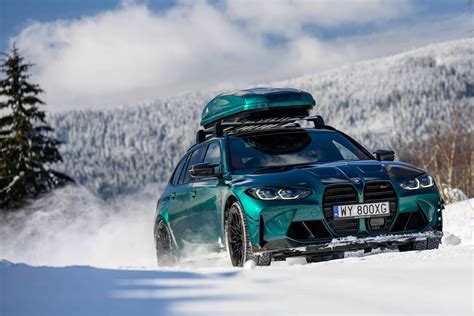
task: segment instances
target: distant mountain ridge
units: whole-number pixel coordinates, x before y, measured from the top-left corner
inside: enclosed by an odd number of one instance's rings
[[[395,137],[407,142],[424,135],[429,125],[443,123],[454,103],[467,107],[474,107],[474,39],[470,38],[432,45],[396,55],[363,62],[316,74],[274,83],[266,86],[297,88],[312,93],[318,104],[313,112],[323,115],[327,123],[348,133],[370,149],[387,146]],[[194,141],[203,106],[220,91],[209,90],[189,93],[173,97],[159,99],[149,104],[119,109],[94,111],[73,111],[53,114],[50,118],[59,139],[65,142],[62,151],[64,162],[58,167],[93,191],[106,198],[133,191],[151,183],[166,183],[178,159]]]

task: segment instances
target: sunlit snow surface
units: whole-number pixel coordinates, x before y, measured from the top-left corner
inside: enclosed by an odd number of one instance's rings
[[[17,226],[17,233],[23,240],[9,238],[4,227],[0,229],[1,244],[0,256],[8,260],[0,263],[0,315],[72,315],[101,315],[108,314],[151,315],[196,314],[201,315],[244,314],[331,314],[410,313],[472,314],[472,238],[474,199],[448,206],[445,212],[445,231],[449,233],[440,249],[420,252],[375,251],[371,254],[351,253],[344,259],[330,262],[307,264],[301,259],[293,259],[286,262],[274,262],[271,267],[254,267],[250,263],[245,270],[230,267],[225,254],[210,254],[202,258],[195,257],[185,260],[178,267],[155,269],[153,265],[153,245],[149,220],[153,215],[153,199],[126,200],[112,206],[81,198],[81,193],[71,189],[57,193],[61,195],[60,204],[57,196],[38,202],[37,207],[48,204],[59,213],[54,216],[44,212],[29,222],[30,231],[25,227]],[[114,207],[115,217],[102,217],[93,212],[105,207]],[[80,221],[80,210],[74,210],[65,217],[62,213],[87,202],[82,211],[89,221]],[[74,264],[74,260],[81,264],[115,268],[104,269],[87,266],[60,266]],[[74,194],[77,198],[74,203],[65,197]],[[14,264],[9,261],[30,263],[34,265]]]

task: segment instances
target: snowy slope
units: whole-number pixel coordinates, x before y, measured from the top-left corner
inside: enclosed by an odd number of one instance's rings
[[[315,112],[323,115],[328,123],[349,133],[370,149],[387,146],[390,141],[398,137],[405,141],[423,136],[428,126],[434,124],[443,128],[443,122],[453,104],[462,105],[468,116],[474,105],[474,38],[433,45],[390,57],[360,63],[325,72],[285,81],[264,85],[281,87],[286,86],[302,89],[311,92],[319,103]],[[165,183],[178,159],[194,141],[202,108],[213,96],[222,91],[210,90],[195,92],[158,100],[153,103],[102,111],[75,111],[55,114],[50,117],[59,137],[65,144],[62,150],[65,162],[59,167],[90,189],[104,197],[114,196],[140,188],[149,183]]]
[[[77,315],[81,314],[96,315],[171,315],[274,314],[278,315],[299,314],[388,314],[450,314],[472,315],[472,238],[474,199],[465,202],[449,205],[445,212],[445,228],[460,239],[457,245],[445,241],[440,249],[420,252],[378,252],[370,254],[352,253],[345,259],[322,263],[304,264],[296,259],[291,262],[274,264],[270,267],[258,267],[254,269],[240,269],[228,267],[224,257],[208,259],[217,267],[204,268],[194,263],[184,263],[179,267],[154,270],[132,269],[102,269],[85,266],[55,267],[41,267],[0,261],[0,311],[6,315]],[[115,251],[125,253],[131,249],[118,246]],[[83,257],[89,257],[89,253],[83,252]],[[130,237],[137,231],[129,231]],[[2,249],[0,257],[5,257]],[[49,253],[53,258],[57,253]],[[21,261],[19,257],[10,259]]]

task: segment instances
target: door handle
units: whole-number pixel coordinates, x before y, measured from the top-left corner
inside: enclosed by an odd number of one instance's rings
[[[197,192],[194,188],[191,192],[191,197],[194,198],[196,197]]]
[[[170,197],[171,199],[175,199],[176,197],[176,193],[175,192],[171,194]]]

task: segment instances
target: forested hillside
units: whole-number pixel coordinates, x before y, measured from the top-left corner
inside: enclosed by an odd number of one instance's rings
[[[311,92],[317,101],[316,113],[323,115],[327,123],[348,133],[370,149],[387,147],[396,139],[405,143],[427,137],[427,131],[435,126],[450,128],[450,112],[455,104],[468,115],[472,115],[474,104],[474,39],[466,39],[433,45],[394,56],[360,63],[325,72],[265,85],[279,87],[292,87]],[[153,103],[111,110],[93,111],[74,111],[54,114],[50,119],[57,130],[57,136],[66,143],[61,150],[65,161],[59,167],[81,183],[106,198],[138,189],[149,183],[166,183],[176,161],[194,141],[202,108],[213,96],[222,91],[208,90],[157,100]]]

